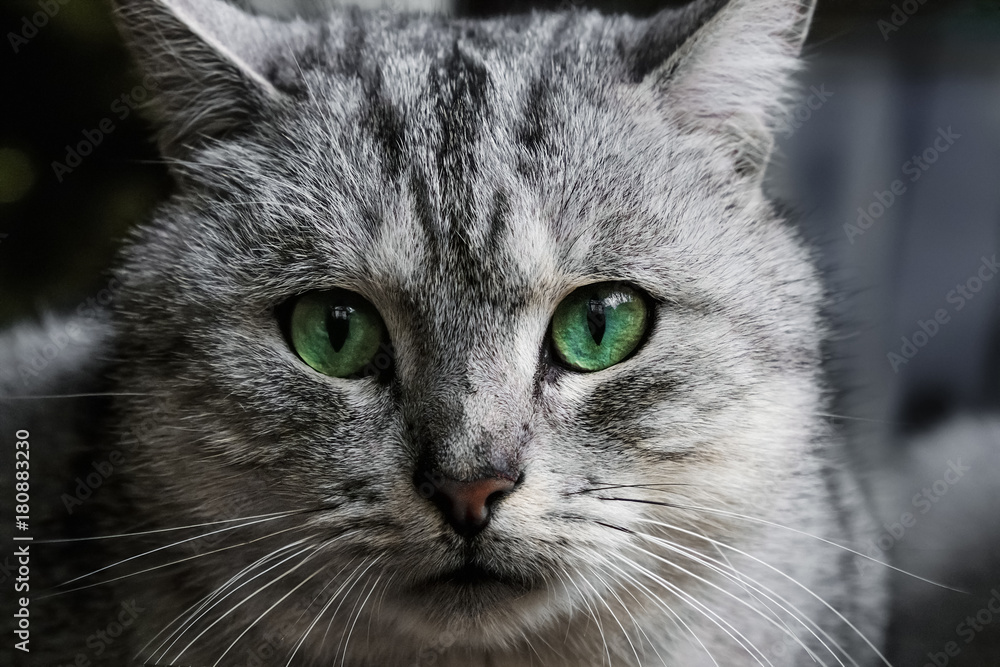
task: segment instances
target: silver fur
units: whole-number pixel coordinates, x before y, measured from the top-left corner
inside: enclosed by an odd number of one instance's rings
[[[400,665],[804,665],[813,651],[821,664],[874,664],[883,633],[883,569],[832,543],[857,548],[873,535],[866,503],[827,424],[820,362],[822,289],[803,243],[762,195],[760,181],[813,5],[797,0],[708,0],[645,20],[576,11],[476,22],[432,16],[340,11],[322,23],[256,18],[212,0],[122,0],[121,22],[141,65],[157,82],[161,144],[180,189],[132,239],[116,272],[123,285],[107,335],[95,346],[117,396],[105,448],[129,442],[126,464],[94,511],[103,533],[161,529],[300,509],[301,513],[252,525],[238,520],[193,553],[181,545],[83,580],[80,584],[194,555],[193,559],[113,583],[114,596],[154,609],[114,651],[163,664],[236,665],[270,645],[265,664],[293,664]],[[289,349],[274,310],[297,293],[338,286],[360,292],[379,308],[391,337],[392,379],[340,380],[315,373]],[[557,368],[547,356],[546,331],[555,306],[576,287],[595,281],[625,281],[647,291],[656,302],[653,331],[636,356],[604,371],[581,375]],[[413,482],[418,461],[426,458],[451,477],[463,478],[497,462],[520,469],[524,479],[471,544],[455,534]],[[161,654],[162,628],[229,581],[227,591],[281,560],[277,558],[232,581],[242,568],[283,546],[290,559],[220,600]],[[209,530],[113,540],[111,562]],[[462,587],[435,580],[468,560],[498,573],[503,581]],[[83,641],[64,641],[66,660]]]

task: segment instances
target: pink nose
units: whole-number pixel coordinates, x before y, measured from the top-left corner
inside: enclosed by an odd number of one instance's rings
[[[465,537],[471,537],[486,527],[490,519],[490,508],[501,498],[510,493],[515,486],[515,482],[503,477],[489,477],[468,481],[462,481],[439,477],[436,481],[436,492],[432,498],[441,510],[445,517],[457,532]]]

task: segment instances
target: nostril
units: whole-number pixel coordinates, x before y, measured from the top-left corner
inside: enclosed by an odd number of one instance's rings
[[[491,508],[494,503],[498,502],[502,498],[510,493],[510,489],[504,489],[502,490],[498,490],[492,493],[487,497],[486,501],[486,505],[487,509]]]
[[[456,480],[438,475],[434,476],[428,475],[424,477],[434,479],[434,490],[431,500],[435,503],[452,526],[461,536],[470,537],[481,531],[489,523],[492,506],[512,491],[515,486],[515,481],[499,475],[472,480]],[[421,487],[426,486],[426,481]]]

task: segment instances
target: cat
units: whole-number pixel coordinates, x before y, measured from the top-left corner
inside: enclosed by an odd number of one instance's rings
[[[109,310],[15,328],[3,337],[3,432],[30,444],[33,509],[33,664],[278,665],[723,665],[882,664],[886,568],[856,550],[876,533],[868,496],[828,418],[822,359],[824,290],[805,242],[762,193],[762,180],[814,5],[800,0],[702,0],[643,19],[574,10],[477,21],[407,13],[335,11],[322,20],[264,19],[215,0],[119,0],[119,21],[151,86],[160,147],[178,190],[127,241],[109,284]],[[41,340],[52,352],[41,365],[25,365]]]

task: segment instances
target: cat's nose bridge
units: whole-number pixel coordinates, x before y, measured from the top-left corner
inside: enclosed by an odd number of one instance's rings
[[[411,431],[420,440],[438,447],[451,443],[454,447],[467,449],[473,445],[483,454],[494,445],[506,448],[521,438],[521,431],[529,420],[532,408],[532,376],[522,377],[517,369],[498,367],[495,361],[488,364],[489,369],[468,360],[450,363],[428,368],[418,376],[409,378],[404,387],[403,404]]]
[[[409,403],[409,437],[414,450],[414,482],[417,493],[437,506],[445,518],[459,534],[470,536],[483,528],[488,520],[492,504],[511,492],[522,475],[528,429],[526,412],[509,396],[502,396],[497,392],[457,391],[453,385],[449,390],[424,394]]]
[[[411,421],[411,437],[421,466],[438,471],[454,479],[472,479],[497,472],[516,477],[521,466],[528,429],[520,410],[491,410],[486,413],[459,405],[450,405],[444,415],[438,410],[419,411]]]

